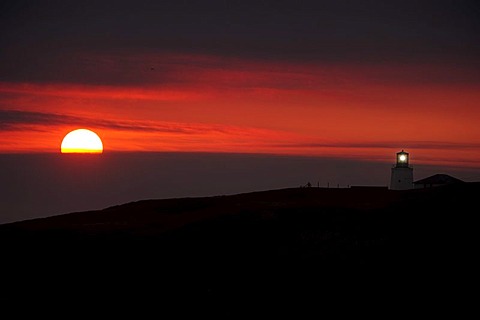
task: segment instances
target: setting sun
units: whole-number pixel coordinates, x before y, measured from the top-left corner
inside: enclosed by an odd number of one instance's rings
[[[61,145],[61,153],[103,153],[103,145],[101,140],[97,134],[90,130],[84,129],[78,129],[68,133],[64,138]]]

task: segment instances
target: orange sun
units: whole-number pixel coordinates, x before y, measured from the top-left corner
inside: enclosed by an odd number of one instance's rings
[[[98,135],[94,132],[90,130],[84,129],[78,129],[68,133],[64,138],[61,144],[61,153],[103,153],[103,145],[101,140]]]

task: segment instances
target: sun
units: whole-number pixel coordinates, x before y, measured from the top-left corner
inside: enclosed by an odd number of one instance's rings
[[[98,135],[94,132],[90,130],[84,129],[77,129],[68,133],[63,139],[61,146],[61,153],[103,153],[103,145],[101,140]]]

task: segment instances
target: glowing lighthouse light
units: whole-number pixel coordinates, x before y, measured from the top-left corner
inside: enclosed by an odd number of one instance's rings
[[[391,172],[391,177],[390,190],[407,190],[413,188],[413,168],[409,166],[409,153],[403,150],[396,154],[396,163]]]

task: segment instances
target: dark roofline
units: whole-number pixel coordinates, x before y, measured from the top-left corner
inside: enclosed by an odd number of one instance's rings
[[[434,185],[439,184],[447,184],[460,183],[464,183],[464,181],[446,174],[437,174],[414,182],[414,184],[430,184]]]

